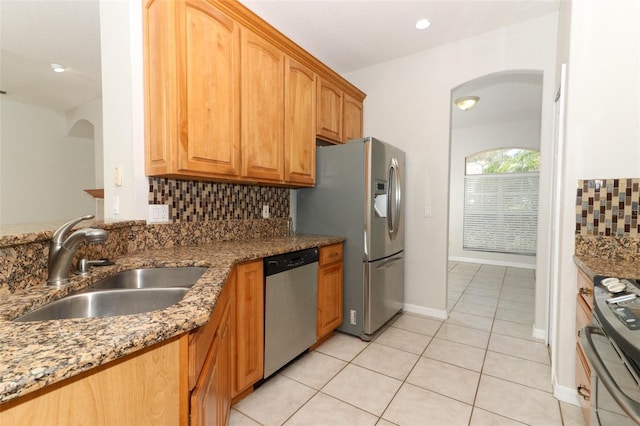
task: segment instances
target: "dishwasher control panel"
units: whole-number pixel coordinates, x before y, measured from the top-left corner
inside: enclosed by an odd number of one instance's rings
[[[309,264],[310,263],[317,262],[319,258],[319,252],[317,247],[312,248],[273,256],[264,259],[264,275],[267,276],[279,273],[288,270]]]

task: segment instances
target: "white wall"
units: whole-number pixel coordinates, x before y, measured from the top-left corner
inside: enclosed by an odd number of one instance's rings
[[[8,97],[3,97],[2,102],[0,124],[1,155],[0,172],[0,223],[7,224],[47,222],[67,219],[96,212],[95,200],[82,190],[95,188],[94,161],[94,141],[90,139],[71,137],[67,136],[67,121],[65,113],[48,108],[11,101]]]
[[[104,161],[105,207],[104,217],[108,219],[146,219],[148,210],[148,180],[145,176],[144,163],[144,138],[142,25],[141,2],[122,0],[100,0],[102,67],[102,86],[104,105]],[[116,167],[121,167],[123,178],[121,187],[114,184],[113,175]],[[119,208],[117,212],[113,208],[117,196]]]
[[[367,93],[364,110],[364,134],[375,136],[398,146],[407,152],[405,304],[408,310],[444,317],[446,313],[447,241],[450,117],[451,90],[470,80],[493,73],[514,70],[543,70],[543,95],[541,161],[545,161],[551,133],[551,114],[555,77],[556,13],[539,18],[351,73],[344,76]],[[536,313],[537,328],[546,328],[546,312]],[[423,218],[424,205],[432,206],[432,218]],[[549,179],[541,178],[542,188],[548,188]],[[540,209],[549,208],[542,199]]]
[[[540,120],[524,120],[489,124],[475,127],[453,128],[451,132],[450,162],[449,225],[449,259],[499,264],[505,264],[524,267],[535,267],[536,257],[501,253],[465,250],[463,248],[464,181],[465,171],[465,158],[472,154],[489,150],[508,147],[540,150]]]
[[[552,346],[557,361],[553,367],[556,380],[556,396],[562,399],[574,389],[575,316],[576,268],[573,259],[575,244],[575,205],[577,180],[595,178],[640,177],[640,24],[640,3],[636,0],[619,0],[608,2],[589,0],[573,0],[569,16],[570,28],[562,30],[560,63],[568,59],[568,79],[564,163],[560,198],[561,206],[559,277],[557,292],[557,333]]]

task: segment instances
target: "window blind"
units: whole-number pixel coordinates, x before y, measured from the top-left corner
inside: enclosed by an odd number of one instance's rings
[[[473,250],[532,255],[536,254],[539,177],[539,173],[535,172],[520,173],[474,175],[465,176],[464,187],[463,249]]]

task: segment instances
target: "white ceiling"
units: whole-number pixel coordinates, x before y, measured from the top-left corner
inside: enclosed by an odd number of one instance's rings
[[[64,111],[102,96],[100,46],[99,9],[98,0],[55,1],[0,0],[0,89],[7,92],[6,97],[17,101],[36,104]],[[50,66],[51,62],[63,64],[68,68],[64,73],[54,73]]]
[[[263,0],[240,0],[249,8],[330,67],[340,73],[345,73],[442,45],[555,11],[561,0]],[[31,102],[66,110],[101,96],[99,16],[98,0],[54,1],[0,0],[0,89],[8,92],[7,96],[25,102]],[[415,20],[427,16],[433,23],[428,30],[419,31],[414,28]],[[69,67],[66,73],[52,73],[49,62],[59,62]]]
[[[246,6],[330,67],[342,74],[415,53],[547,14],[558,10],[560,0],[239,0]],[[432,23],[430,28],[420,31],[415,29],[415,22],[421,18],[428,18]]]

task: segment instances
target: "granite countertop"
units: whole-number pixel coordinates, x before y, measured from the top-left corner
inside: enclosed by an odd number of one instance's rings
[[[577,266],[581,269],[592,279],[597,275],[601,276],[623,278],[640,280],[640,264],[637,260],[625,259],[613,259],[600,256],[598,257],[579,255],[575,255],[574,260]]]
[[[184,333],[207,323],[232,266],[237,263],[282,253],[341,242],[343,238],[312,235],[299,235],[291,238],[275,238],[222,242],[207,245],[148,250],[117,258],[114,266],[94,267],[89,278],[74,277],[69,285],[60,290],[40,285],[15,293],[0,302],[0,402],[5,402]],[[191,288],[179,303],[165,309],[141,314],[103,318],[72,319],[17,323],[10,321],[22,314],[120,271],[142,267],[172,267],[177,266],[204,266],[210,268]]]

